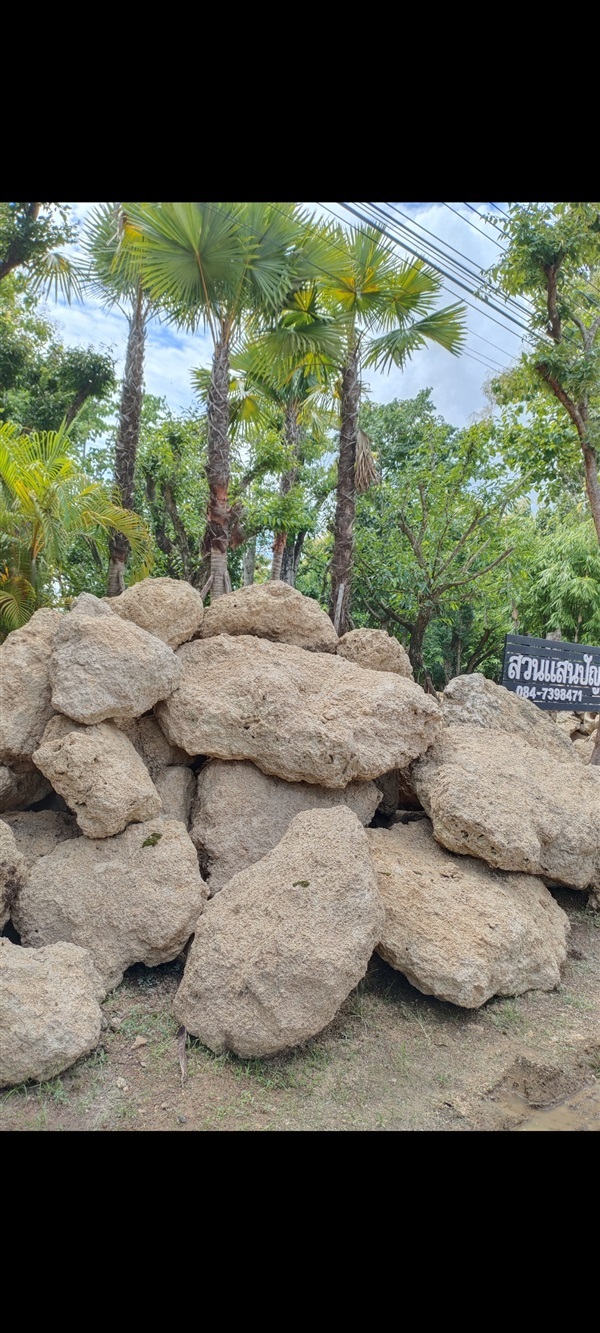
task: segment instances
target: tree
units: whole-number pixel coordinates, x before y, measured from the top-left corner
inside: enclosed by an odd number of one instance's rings
[[[501,223],[508,246],[500,262],[490,272],[508,296],[526,296],[531,309],[530,325],[533,350],[522,357],[522,367],[529,381],[558,402],[571,422],[581,450],[587,495],[598,539],[600,543],[600,486],[598,471],[600,380],[600,207],[597,203],[511,204],[507,220]],[[502,376],[498,388],[502,393]]]
[[[194,329],[202,325],[210,331],[214,346],[208,402],[208,443],[207,472],[209,487],[205,552],[210,561],[213,598],[224,594],[231,587],[226,563],[231,515],[229,500],[230,466],[229,415],[229,370],[231,353],[247,319],[256,323],[280,310],[291,292],[299,288],[304,280],[301,245],[303,220],[296,206],[265,203],[192,203],[126,204],[125,234],[135,262],[139,263],[145,287],[167,318],[180,326]]]
[[[543,637],[551,631],[560,630],[565,640],[600,645],[600,552],[591,520],[582,516],[580,507],[564,505],[555,511],[540,511],[536,517],[536,537],[528,570],[528,577],[517,603],[518,615],[525,633]]]
[[[331,576],[329,613],[339,634],[343,634],[349,626],[353,561],[353,545],[356,497],[357,441],[363,446],[363,461],[369,473],[368,441],[358,435],[362,368],[371,366],[386,371],[394,365],[401,367],[417,349],[433,341],[455,354],[459,352],[464,336],[463,306],[455,305],[439,310],[433,308],[442,282],[437,274],[421,262],[399,263],[394,252],[376,229],[352,229],[347,232],[337,229],[334,272],[324,279],[325,291],[343,321],[345,334],[340,393],[341,398],[337,496]]]
[[[68,206],[53,203],[27,202],[2,202],[0,206],[0,282],[19,269],[23,269],[31,291],[49,293],[53,287],[56,298],[59,292],[69,301],[73,292],[79,293],[80,287],[76,268],[64,251],[56,248],[75,241],[77,232],[70,219]]]
[[[112,203],[99,206],[87,219],[81,244],[87,263],[84,280],[88,289],[99,293],[107,306],[118,306],[128,320],[128,338],[117,425],[114,480],[119,503],[129,511],[135,506],[135,472],[143,399],[145,343],[147,322],[152,311],[152,303],[145,289],[139,272],[121,242],[124,229],[124,217],[120,205]],[[116,532],[110,538],[107,596],[118,596],[125,586],[125,568],[130,549],[125,534]]]
[[[63,424],[59,431],[24,434],[12,422],[0,425],[0,564],[2,568],[0,587],[0,623],[2,630],[10,630],[25,622],[36,606],[68,594],[63,580],[74,543],[81,539],[97,547],[116,528],[125,532],[138,560],[141,573],[147,569],[151,560],[147,530],[138,517],[115,505],[102,485],[89,479],[80,466]]]

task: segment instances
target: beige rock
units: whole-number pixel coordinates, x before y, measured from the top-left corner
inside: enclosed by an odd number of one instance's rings
[[[451,855],[435,842],[428,819],[405,825],[397,824],[391,829],[369,829],[367,833],[387,917],[377,952],[423,993],[468,1008],[478,1008],[494,995],[515,995],[531,989],[553,990],[560,982],[560,969],[565,962],[569,921],[541,880],[532,876],[494,871],[472,857]]]
[[[169,766],[191,764],[192,758],[182,749],[169,743],[154,714],[148,714],[137,719],[114,719],[115,723],[124,733],[142,758],[154,782],[159,773]]]
[[[111,603],[109,599],[100,599],[91,594],[83,592],[72,603],[70,609],[70,615],[74,614],[88,616],[107,616],[112,614],[111,607]]]
[[[57,629],[67,617],[57,611],[44,608],[36,612],[23,628],[11,632],[0,648],[0,763],[13,767],[25,761],[29,761],[53,712],[49,672],[52,649]]]
[[[411,782],[432,822],[436,839],[451,851],[478,856],[493,867],[543,876],[577,889],[587,889],[600,878],[600,771],[580,764],[571,741],[532,704],[479,677],[462,677],[448,685],[442,708],[450,724],[427,753],[410,767]],[[469,681],[477,682],[469,698]]]
[[[191,804],[195,793],[196,785],[195,776],[190,768],[185,766],[176,766],[162,769],[155,781],[156,789],[162,802],[162,818],[180,820],[187,829],[189,825]]]
[[[230,1049],[242,1057],[267,1056],[305,1041],[325,1027],[364,974],[382,929],[384,914],[377,890],[365,832],[355,814],[346,808],[306,811],[296,816],[280,843],[258,863],[236,875],[208,906],[198,925],[174,1007],[175,1017],[215,1052]]]
[[[413,679],[412,667],[407,653],[398,640],[384,631],[365,628],[361,628],[348,632],[340,638],[336,651],[337,655],[367,669],[392,672],[408,678]]]
[[[4,821],[12,831],[17,847],[23,858],[25,871],[28,873],[36,860],[51,853],[59,843],[81,836],[74,814],[45,809],[38,811],[9,812],[4,817]]]
[[[335,652],[338,641],[338,637],[328,616],[314,599],[306,597],[283,581],[275,581],[259,585],[253,584],[219,598],[206,609],[200,637],[205,638],[221,635],[250,635],[318,652]]]
[[[132,824],[122,833],[110,839],[92,840],[84,837],[60,844],[50,855],[37,860],[19,897],[13,920],[24,944],[37,948],[63,939],[88,949],[108,991],[119,984],[126,969],[138,961],[153,966],[175,959],[192,933],[209,891],[199,874],[197,854],[184,826],[180,822],[156,819],[142,824]]]
[[[94,724],[107,719],[137,717],[148,711],[158,699],[164,699],[176,688],[180,677],[180,667],[171,649],[154,636],[115,615],[87,616],[77,614],[64,616],[56,634],[50,669],[53,707],[79,723]]]
[[[0,767],[0,812],[25,809],[44,798],[51,790],[50,782],[31,764],[19,765],[19,771],[4,765]]]
[[[25,867],[23,858],[17,846],[12,829],[6,822],[0,820],[0,930],[4,927],[10,916],[12,906],[25,879]]]
[[[415,683],[390,673],[368,672],[331,654],[310,654],[301,649],[248,636],[231,637],[223,635],[182,646],[176,653],[182,668],[181,686],[169,699],[154,709],[167,738],[190,753],[225,759],[250,759],[263,771],[292,782],[303,781],[337,788],[346,787],[353,779],[369,780],[394,767],[403,767],[432,743],[442,726],[439,705]]]
[[[235,874],[258,861],[280,841],[295,816],[304,810],[346,806],[355,813],[364,826],[370,822],[379,804],[380,793],[372,782],[352,782],[348,787],[338,790],[305,783],[291,783],[264,774],[252,763],[211,760],[199,772],[190,835],[207,865],[206,872],[211,893],[220,890]]]
[[[198,592],[187,582],[164,577],[146,579],[133,585],[118,597],[110,599],[109,603],[111,611],[154,635],[173,648],[190,639],[201,628],[204,612],[203,602]]]
[[[87,837],[104,838],[120,833],[129,823],[148,820],[159,814],[162,808],[161,799],[141,758],[126,736],[110,721],[91,726],[80,726],[58,713],[49,723],[40,746],[35,752],[35,762],[76,816],[78,825]]]
[[[0,938],[0,949],[0,1086],[16,1085],[29,1080],[41,1081],[53,1078],[97,1045],[101,1030],[102,1014],[99,1003],[105,991],[87,951],[68,943],[60,942],[48,948],[33,950],[16,946],[6,938]]]

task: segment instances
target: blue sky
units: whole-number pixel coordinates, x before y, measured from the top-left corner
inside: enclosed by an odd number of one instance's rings
[[[436,409],[452,424],[462,427],[487,407],[483,385],[497,367],[491,361],[507,367],[520,355],[521,345],[517,329],[501,319],[502,327],[490,321],[483,308],[468,311],[467,355],[456,358],[435,345],[418,352],[403,372],[394,368],[388,376],[370,371],[365,377],[373,399],[380,402],[412,397],[422,389],[431,386]],[[210,364],[212,346],[209,336],[181,333],[153,319],[148,328],[146,363],[146,391],[166,398],[172,412],[184,411],[195,403],[189,372],[197,366]],[[416,250],[426,239],[421,226],[469,258],[475,264],[485,269],[499,257],[499,233],[481,215],[478,219],[465,203],[400,203],[393,206],[412,219]],[[117,375],[122,372],[127,336],[127,319],[116,309],[105,311],[100,302],[89,298],[83,303],[51,305],[48,314],[58,325],[60,336],[69,345],[93,344],[109,351],[116,360]],[[360,225],[339,203],[306,205],[317,213]],[[72,204],[77,219],[83,221],[93,203]],[[457,291],[444,291],[440,298],[443,305],[456,301]],[[490,213],[490,205],[471,205],[484,213]]]

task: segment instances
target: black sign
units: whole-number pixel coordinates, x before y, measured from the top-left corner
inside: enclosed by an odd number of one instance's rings
[[[530,700],[540,708],[555,711],[600,711],[600,647],[517,635],[506,635],[502,683],[510,691]]]

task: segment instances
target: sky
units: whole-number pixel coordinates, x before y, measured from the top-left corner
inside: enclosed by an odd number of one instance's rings
[[[374,371],[364,372],[363,381],[373,401],[385,403],[395,398],[411,398],[424,388],[431,388],[436,410],[450,423],[461,428],[489,407],[483,387],[492,374],[514,363],[521,353],[521,331],[504,317],[494,314],[499,323],[491,322],[490,313],[471,295],[467,296],[477,309],[468,308],[466,353],[457,358],[433,344],[417,352],[403,372],[395,368],[386,376]],[[483,215],[492,214],[492,204],[440,203],[419,203],[379,204],[393,221],[394,230],[399,223],[409,228],[412,238],[403,231],[402,238],[418,252],[427,244],[442,244],[445,251],[451,246],[476,267],[485,269],[500,257],[500,234]],[[146,392],[165,398],[172,412],[184,412],[196,404],[189,373],[197,366],[210,366],[212,347],[209,335],[181,333],[154,318],[148,325],[145,374]],[[117,376],[123,372],[127,334],[127,318],[116,308],[105,310],[99,300],[88,298],[82,303],[50,305],[48,312],[65,344],[101,347],[115,357]],[[319,215],[359,226],[364,224],[338,203],[309,204],[305,206]],[[453,282],[440,294],[440,304],[450,304],[466,295]],[[94,203],[72,203],[76,219],[82,223]],[[351,204],[366,217],[371,204]],[[398,247],[399,258],[407,258],[406,252]],[[441,266],[446,268],[446,261],[437,256]],[[497,207],[504,210],[507,204],[500,202]]]

